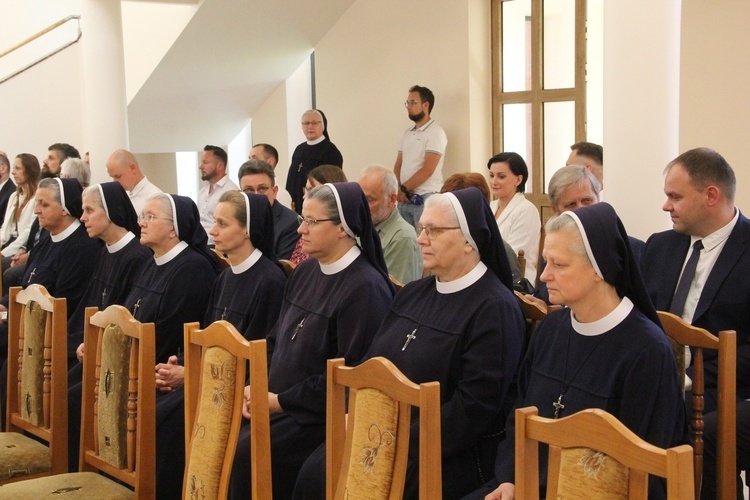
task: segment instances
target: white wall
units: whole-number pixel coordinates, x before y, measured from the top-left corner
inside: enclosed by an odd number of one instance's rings
[[[252,144],[266,143],[275,147],[279,154],[279,161],[276,171],[276,183],[284,187],[291,155],[288,148],[287,109],[286,84],[281,84],[263,104],[253,116],[252,123]]]
[[[491,84],[489,52],[489,4],[483,1],[442,2],[385,0],[377,2],[357,0],[315,48],[316,62],[317,106],[327,114],[332,140],[343,153],[345,171],[349,179],[356,179],[361,169],[373,163],[393,166],[400,139],[405,129],[411,125],[403,104],[411,85],[418,84],[431,88],[437,97],[433,117],[446,131],[449,140],[443,175],[470,170],[484,171],[486,159],[490,156],[490,140],[489,89]]]
[[[682,25],[680,97],[680,129],[679,146],[681,152],[699,146],[709,147],[720,152],[734,169],[738,183],[736,204],[746,215],[750,213],[750,163],[747,134],[750,129],[750,95],[745,88],[750,78],[750,66],[747,62],[747,55],[750,51],[750,39],[747,35],[750,24],[750,2],[737,0],[715,0],[711,2],[696,0],[683,0],[682,13]]]
[[[2,118],[0,122],[0,148],[12,158],[22,152],[34,154],[41,161],[46,155],[48,146],[56,142],[67,142],[78,148],[83,155],[87,146],[83,144],[81,80],[80,61],[80,44],[75,44],[47,61],[0,85],[0,102],[2,106]],[[44,0],[25,0],[21,10],[16,2],[0,2],[0,19],[4,20],[0,50],[4,50],[68,15],[78,14],[78,1],[62,0],[51,2]]]

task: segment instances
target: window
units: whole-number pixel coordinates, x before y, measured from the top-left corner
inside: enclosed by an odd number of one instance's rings
[[[586,140],[586,0],[492,0],[493,91],[493,152],[515,151],[525,158],[530,172],[526,195],[540,210],[544,220],[550,215],[547,188],[550,178],[556,170],[564,165],[570,151],[569,146],[577,141]]]

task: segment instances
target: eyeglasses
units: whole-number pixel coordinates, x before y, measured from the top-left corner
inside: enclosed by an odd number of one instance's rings
[[[407,107],[414,106],[420,104],[419,101],[413,100],[408,100],[404,102],[404,105]]]
[[[304,121],[306,122],[301,122],[302,127],[316,126],[322,123],[321,121]]]
[[[259,186],[258,188],[254,189],[250,187],[245,188],[244,187],[243,192],[249,194],[260,194],[262,195],[267,193],[271,188],[266,186]]]
[[[308,227],[312,227],[321,222],[338,222],[338,219],[331,218],[325,219],[317,219],[305,218],[300,215],[297,215],[297,219],[300,225],[307,223]]]
[[[417,234],[421,234],[424,231],[426,235],[429,240],[435,240],[439,236],[446,230],[453,230],[460,229],[460,227],[442,227],[426,226],[418,225],[416,228]]]
[[[140,224],[145,223],[149,224],[151,223],[156,219],[164,220],[168,221],[173,222],[173,220],[174,219],[168,218],[159,217],[153,214],[142,214],[138,216],[138,223]]]

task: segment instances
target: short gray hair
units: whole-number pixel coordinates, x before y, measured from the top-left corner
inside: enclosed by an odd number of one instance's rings
[[[553,208],[556,208],[562,194],[568,187],[588,181],[596,195],[598,202],[601,189],[601,185],[594,175],[584,166],[573,165],[561,168],[554,173],[549,183],[548,193]]]
[[[42,189],[47,189],[51,191],[53,196],[53,199],[57,204],[62,206],[62,201],[60,189],[60,184],[56,178],[45,178],[40,181],[38,185],[37,190]]]
[[[364,168],[359,176],[362,178],[371,175],[376,175],[380,176],[384,196],[387,198],[394,194],[398,194],[399,188],[398,181],[392,170],[380,165],[373,165]]]
[[[572,217],[565,215],[559,215],[557,216],[552,216],[547,222],[545,226],[545,231],[547,235],[558,232],[564,231],[568,231],[573,237],[568,248],[575,254],[582,256],[591,264],[580,230],[577,223]]]
[[[61,178],[63,175],[68,177],[77,179],[83,188],[88,187],[90,183],[91,174],[90,167],[82,160],[78,158],[67,158],[61,165]]]
[[[425,209],[431,207],[440,208],[449,219],[449,224],[459,226],[458,216],[452,202],[449,198],[447,193],[437,193],[428,197],[425,203]]]

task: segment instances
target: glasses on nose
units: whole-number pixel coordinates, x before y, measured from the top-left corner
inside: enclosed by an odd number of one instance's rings
[[[407,108],[408,107],[414,106],[419,104],[419,102],[415,100],[408,100],[404,102],[404,104]]]
[[[418,225],[416,229],[418,234],[422,234],[423,230],[429,240],[434,240],[446,231],[460,229],[460,227],[442,227],[426,226]]]
[[[153,214],[142,214],[138,216],[138,223],[140,224],[144,223],[148,224],[152,223],[155,219],[164,220],[172,222],[174,220],[170,218],[167,218],[159,217]]]
[[[300,215],[297,215],[297,220],[301,226],[304,222],[308,227],[312,227],[321,222],[325,222],[334,221],[338,222],[338,219],[331,218],[325,219],[317,219],[305,218]]]
[[[267,193],[271,188],[267,186],[260,186],[257,188],[247,187],[243,189],[243,192],[249,194],[260,194],[262,195]]]
[[[322,123],[321,121],[304,121],[306,122],[301,122],[302,127],[307,127],[314,126],[318,125]]]

